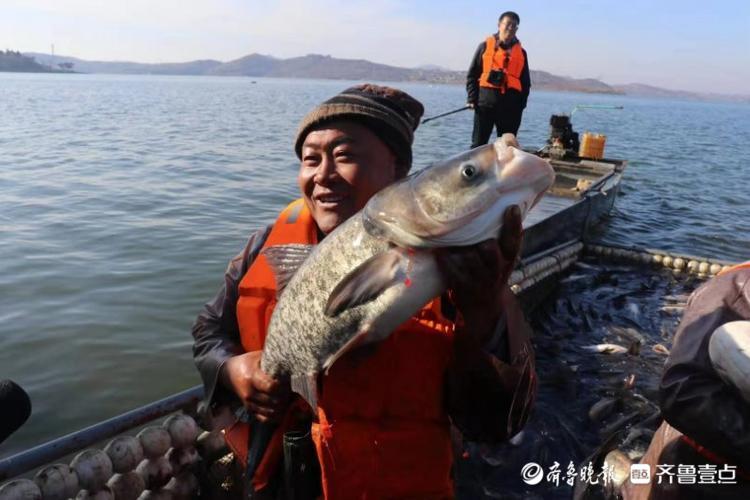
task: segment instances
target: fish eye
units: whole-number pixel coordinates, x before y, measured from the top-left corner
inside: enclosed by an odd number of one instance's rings
[[[474,164],[468,163],[470,164],[465,164],[461,166],[461,176],[466,180],[471,180],[475,178],[478,173],[478,170]]]

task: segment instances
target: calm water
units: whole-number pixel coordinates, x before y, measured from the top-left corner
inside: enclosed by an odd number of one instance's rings
[[[291,144],[298,121],[310,107],[346,87],[348,82],[195,77],[0,74],[0,378],[14,378],[33,399],[34,414],[25,427],[1,446],[1,456],[104,419],[200,382],[191,360],[190,326],[197,312],[219,287],[227,261],[242,247],[249,232],[268,222],[295,193],[296,160]],[[750,259],[750,192],[747,187],[750,129],[750,107],[743,105],[651,100],[613,96],[534,92],[518,136],[524,146],[541,147],[547,135],[550,113],[570,112],[575,104],[624,104],[623,111],[582,110],[573,115],[574,128],[607,134],[607,156],[631,160],[609,227],[598,236],[609,241],[731,260]],[[467,111],[427,124],[416,133],[415,160],[417,168],[468,147],[472,116]],[[461,106],[465,96],[462,87],[398,84],[424,102],[429,116]]]

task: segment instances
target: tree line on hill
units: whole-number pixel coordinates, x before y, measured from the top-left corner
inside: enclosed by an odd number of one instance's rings
[[[6,49],[5,51],[0,50],[0,71],[9,72],[34,72],[47,73],[52,72],[56,73],[63,72],[68,73],[73,72],[74,63],[67,61],[57,63],[56,67],[41,64],[36,61],[34,56],[25,55],[18,51]]]

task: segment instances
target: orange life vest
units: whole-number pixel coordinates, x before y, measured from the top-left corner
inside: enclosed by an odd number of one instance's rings
[[[500,93],[505,93],[506,89],[514,89],[520,92],[522,91],[521,76],[525,63],[525,59],[521,43],[517,40],[509,50],[498,49],[496,45],[496,39],[494,35],[489,35],[486,40],[486,46],[482,57],[483,65],[482,73],[479,80],[479,86],[484,87],[498,89]],[[491,70],[502,70],[506,73],[502,85],[496,85],[489,82],[488,78]]]
[[[313,424],[312,433],[321,466],[323,491],[326,499],[349,498],[378,498],[389,497],[448,498],[453,496],[450,474],[452,459],[449,423],[443,396],[443,380],[452,352],[454,324],[440,315],[440,299],[434,299],[380,344],[352,351],[341,357],[322,378],[322,389],[319,397],[318,422]],[[264,257],[260,254],[240,282],[237,314],[243,347],[248,351],[262,349],[271,315],[276,303],[276,285],[274,276]],[[303,200],[296,200],[283,211],[274,225],[264,246],[297,243],[317,244],[317,227]],[[282,458],[283,422],[253,479],[256,489],[262,489]],[[235,424],[227,433],[227,441],[243,464],[246,460],[248,430],[246,424]]]

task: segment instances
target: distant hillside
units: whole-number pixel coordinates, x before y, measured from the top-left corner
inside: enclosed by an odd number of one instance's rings
[[[212,60],[199,60],[181,63],[169,63],[151,64],[130,62],[90,61],[64,56],[53,56],[36,53],[26,53],[43,64],[51,66],[67,63],[79,72],[92,73],[177,75],[203,75],[331,79],[383,81],[402,81],[465,85],[465,72],[448,70],[434,65],[424,65],[417,68],[405,68],[376,63],[361,59],[342,59],[324,55],[313,54],[285,59],[259,54],[252,54],[227,62]],[[642,95],[650,97],[724,100],[750,102],[750,96],[730,96],[670,90],[636,83],[632,84],[613,86],[596,79],[587,78],[581,79],[565,77],[538,70],[531,70],[532,86],[537,90],[570,91],[592,93]]]
[[[6,50],[0,52],[0,72],[25,72],[48,73],[72,72],[70,66],[64,63],[62,67],[52,67],[46,66],[35,61],[34,57],[22,54],[17,51]]]
[[[289,78],[323,78],[353,80],[372,80],[406,82],[450,83],[462,85],[466,84],[466,71],[452,71],[432,66],[424,66],[420,68],[403,68],[370,62],[363,59],[342,59],[314,54],[286,59],[279,59],[259,54],[252,54],[211,69],[208,74],[219,75],[250,76],[265,76]],[[531,70],[531,81],[535,88],[542,89],[615,94],[620,92],[606,84],[594,79],[577,79],[558,76],[542,71]]]
[[[598,80],[589,78],[583,79],[578,79],[554,75],[548,72],[531,70],[532,87],[539,89],[548,89],[552,90],[615,94],[623,94],[624,92]]]
[[[618,90],[626,94],[647,97],[674,98],[696,100],[718,100],[732,102],[739,102],[750,103],[750,96],[746,95],[733,95],[691,92],[687,91],[671,90],[644,84],[636,83],[620,85],[613,86]]]
[[[370,80],[391,81],[423,81],[432,83],[465,84],[466,73],[462,71],[452,71],[430,66],[418,68],[404,68],[375,63],[360,59],[342,59],[315,54],[287,59],[281,59],[259,54],[254,54],[223,64],[209,71],[209,74],[222,75],[282,77],[293,78],[298,77],[328,79]],[[603,93],[622,93],[608,85],[593,79],[575,79],[557,76],[543,71],[531,70],[532,85],[539,89],[560,90]]]
[[[36,53],[26,53],[47,64],[71,63],[78,72],[91,73],[179,75],[253,76],[264,77],[330,79],[423,82],[465,85],[465,72],[448,70],[430,65],[417,68],[405,68],[376,63],[361,59],[343,59],[314,54],[286,59],[282,59],[267,55],[253,54],[225,63],[213,60],[201,60],[182,63],[170,63],[152,64],[129,62],[91,61],[65,56],[54,56]],[[613,94],[620,92],[596,79],[575,79],[558,76],[546,72],[531,70],[532,84],[538,89],[607,93]]]
[[[228,62],[211,70],[208,74],[221,75],[281,77],[290,78],[341,79],[356,80],[403,81],[422,81],[434,83],[451,83],[464,82],[465,73],[428,69],[415,69],[398,67],[375,63],[361,59],[340,59],[325,55],[314,54],[286,59],[281,59],[259,54],[253,54]]]
[[[32,53],[25,53],[46,64],[54,65],[65,62],[73,63],[75,70],[79,72],[88,73],[123,74],[146,74],[169,75],[204,75],[212,69],[223,64],[222,62],[213,60],[199,60],[181,63],[168,63],[154,64],[130,62],[96,61],[90,61],[68,56],[52,56],[48,54]]]

